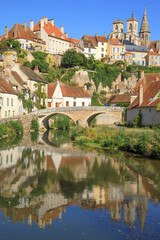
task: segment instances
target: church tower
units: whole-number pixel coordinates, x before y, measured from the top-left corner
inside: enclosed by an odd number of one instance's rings
[[[146,10],[146,6],[145,8],[144,14],[143,18],[140,31],[139,34],[140,34],[140,38],[141,42],[143,42],[144,45],[148,47],[150,42],[150,31],[148,21]]]
[[[138,35],[138,19],[135,18],[133,14],[133,11],[132,13],[132,17],[128,19],[127,20],[127,27],[126,40],[130,41],[131,42],[136,45],[139,45],[140,43]]]
[[[117,20],[113,22],[113,32],[111,34],[111,38],[114,38],[112,39],[117,38],[120,40],[124,39],[124,31],[123,30],[124,24],[125,23],[118,18]]]

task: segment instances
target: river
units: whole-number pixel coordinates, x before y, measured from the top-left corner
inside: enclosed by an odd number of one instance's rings
[[[136,155],[115,151],[110,152],[98,151],[98,152],[93,149],[86,149],[74,146],[71,142],[69,132],[59,131],[52,131],[43,136],[39,135],[24,136],[22,142],[17,145],[0,150],[0,240],[8,240],[12,239],[21,240],[31,240],[51,239],[60,240],[64,239],[71,240],[99,240],[143,239],[147,240],[154,239],[160,239],[160,161],[149,160]]]

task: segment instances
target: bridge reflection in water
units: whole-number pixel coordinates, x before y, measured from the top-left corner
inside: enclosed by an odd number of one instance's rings
[[[43,139],[41,143],[31,147],[27,146],[16,147],[5,150],[1,150],[0,155],[0,207],[3,212],[3,217],[4,221],[9,217],[16,225],[20,220],[23,224],[27,219],[28,225],[32,226],[33,221],[39,228],[45,229],[46,225],[51,225],[56,218],[62,219],[68,207],[77,206],[82,209],[87,210],[100,211],[104,213],[109,213],[111,221],[116,223],[122,221],[129,226],[135,225],[138,215],[140,226],[143,233],[148,207],[148,200],[154,197],[155,191],[155,187],[153,181],[141,175],[130,168],[126,164],[123,153],[114,153],[98,154],[94,152],[83,151],[74,147],[69,143],[62,143],[61,147],[53,146],[46,144]]]

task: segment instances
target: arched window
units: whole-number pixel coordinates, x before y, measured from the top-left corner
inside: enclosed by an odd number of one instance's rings
[[[129,29],[131,32],[132,30],[132,24],[130,24]]]
[[[118,25],[116,25],[115,30],[119,31],[118,30]]]
[[[144,34],[142,34],[142,39],[144,39]]]

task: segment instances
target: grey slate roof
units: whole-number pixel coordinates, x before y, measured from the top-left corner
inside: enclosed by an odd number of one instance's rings
[[[20,68],[29,78],[29,79],[34,81],[43,83],[47,83],[47,81],[43,79],[31,69],[30,68],[25,66],[21,66]]]
[[[132,45],[127,45],[126,43],[126,49],[127,51],[138,52],[148,52],[148,50],[146,46],[142,46]]]

